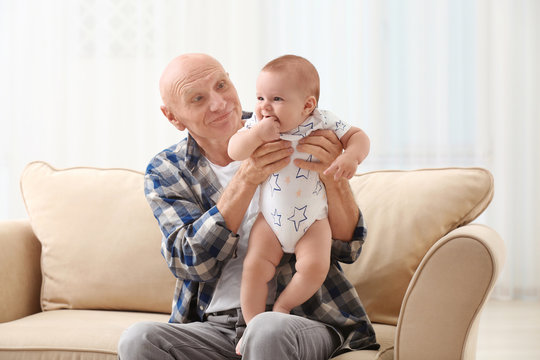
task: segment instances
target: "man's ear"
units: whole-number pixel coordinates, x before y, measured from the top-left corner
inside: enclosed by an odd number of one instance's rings
[[[313,96],[309,96],[305,101],[304,105],[303,114],[306,115],[306,116],[311,114],[316,107],[317,105],[317,101],[315,97]]]
[[[185,131],[185,126],[178,120],[176,118],[172,112],[164,105],[161,105],[160,109],[165,116],[172,125],[176,128],[181,131]]]

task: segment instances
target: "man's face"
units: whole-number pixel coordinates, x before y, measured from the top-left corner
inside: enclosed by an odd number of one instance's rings
[[[186,61],[182,64],[181,71],[177,72],[171,82],[168,91],[169,96],[168,103],[168,108],[172,112],[177,123],[170,121],[181,130],[187,128],[191,135],[202,145],[207,141],[218,140],[228,140],[241,126],[242,110],[237,92],[228,75],[217,61],[211,58],[194,58]]]

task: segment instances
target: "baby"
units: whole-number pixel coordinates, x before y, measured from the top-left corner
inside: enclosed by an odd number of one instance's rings
[[[299,168],[291,161],[282,171],[272,174],[260,187],[260,212],[252,228],[241,281],[241,308],[247,325],[255,315],[265,311],[268,292],[267,283],[272,279],[284,253],[294,253],[296,257],[296,271],[291,281],[276,300],[272,310],[287,313],[310,298],[322,285],[329,269],[332,238],[329,222],[325,188],[317,173]],[[245,160],[263,143],[283,139],[291,141],[294,148],[303,137],[318,129],[330,129],[334,131],[345,149],[325,171],[323,175],[334,176],[335,181],[342,177],[349,179],[355,174],[357,167],[369,153],[369,139],[362,130],[346,124],[327,111],[317,109],[319,93],[319,76],[315,67],[305,58],[286,54],[270,62],[260,72],[256,84],[257,103],[255,110],[256,119],[252,117],[230,140],[228,150],[230,157],[235,160]],[[310,155],[295,151],[292,158],[308,161],[318,161]]]

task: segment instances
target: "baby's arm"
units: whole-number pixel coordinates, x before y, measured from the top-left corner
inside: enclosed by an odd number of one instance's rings
[[[368,136],[360,129],[352,126],[340,139],[345,150],[341,155],[337,157],[334,161],[324,172],[325,175],[334,174],[334,179],[336,180],[341,177],[349,179],[356,173],[357,166],[367,157],[370,147],[370,142]]]
[[[251,156],[252,153],[261,145],[266,142],[279,139],[279,124],[274,117],[268,117],[262,119],[249,129],[235,133],[231,138],[228,145],[228,155],[234,160],[244,160]]]

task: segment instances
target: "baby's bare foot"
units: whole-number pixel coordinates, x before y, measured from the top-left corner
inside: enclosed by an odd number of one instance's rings
[[[237,355],[242,356],[241,351],[242,337],[241,337],[236,346],[236,349],[235,350]]]

